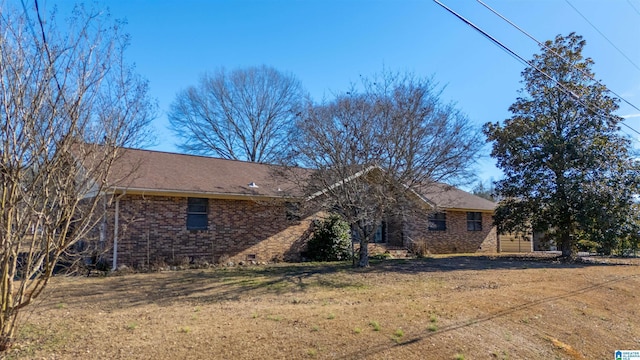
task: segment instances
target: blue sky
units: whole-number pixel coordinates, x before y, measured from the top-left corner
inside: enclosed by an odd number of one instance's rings
[[[202,73],[223,67],[230,69],[264,64],[295,75],[316,101],[345,89],[361,75],[368,76],[385,69],[432,77],[444,87],[443,101],[453,101],[478,127],[488,121],[500,121],[509,117],[508,108],[515,100],[521,84],[520,73],[525,66],[430,0],[415,1],[401,0],[276,0],[178,1],[144,0],[110,1],[102,0],[97,3],[108,7],[115,18],[128,20],[127,31],[132,37],[126,58],[136,64],[137,71],[150,81],[151,95],[159,103],[159,117],[153,122],[158,135],[155,150],[176,151],[175,139],[167,129],[167,111],[177,92],[196,83]],[[489,5],[542,41],[574,31],[586,38],[585,55],[594,58],[596,78],[640,108],[640,6],[640,0],[484,0]],[[474,0],[440,0],[445,4],[469,19],[527,59],[539,50],[537,45]],[[478,174],[481,179],[500,178],[500,172],[488,157],[478,163]],[[621,104],[619,115],[628,116],[627,124],[640,131],[640,113],[631,107]],[[48,9],[59,3],[62,14],[69,2],[43,0]],[[590,22],[607,37],[608,41],[592,27]],[[571,5],[579,10],[589,21],[579,15]],[[612,42],[624,55],[607,42]]]

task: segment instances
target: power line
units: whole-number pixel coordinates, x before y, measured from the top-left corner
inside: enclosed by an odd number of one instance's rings
[[[627,2],[634,10],[639,16],[640,14],[640,10],[637,9],[630,0],[627,0]]]
[[[481,0],[477,0],[480,4],[502,19],[522,33],[538,44],[541,47],[550,52],[565,63],[567,65],[578,71],[599,85],[602,86],[609,92],[636,110],[640,112],[640,108],[636,106],[614,91],[610,89],[600,81],[596,79],[593,75],[569,62],[563,57],[554,50],[545,44],[538,40],[532,35],[492,8]]]
[[[436,3],[465,23],[470,26],[503,50],[513,57],[517,60],[526,65],[528,64],[528,61],[520,56],[498,40],[496,39],[473,23],[457,13],[439,1],[438,0],[434,0]]]
[[[591,106],[583,101],[580,97],[547,73],[509,48],[498,40],[459,14],[442,3],[438,0],[433,0],[439,5],[465,23],[497,45],[512,56],[516,58],[523,63],[533,68],[555,84],[561,91],[572,98],[587,109],[592,111],[597,114],[601,113],[600,109],[595,109]],[[618,122],[625,126],[635,133],[640,135],[640,131],[636,130],[623,122]],[[614,116],[604,113],[606,114],[601,114],[605,117],[611,118]],[[640,140],[633,138],[635,140],[640,142]]]
[[[22,6],[26,21],[31,31],[33,38],[36,39],[38,38],[36,34],[35,30],[33,26],[33,22],[31,20],[25,3],[24,0],[21,0],[21,2]]]
[[[640,140],[636,140],[633,136],[633,135],[621,129],[619,130],[622,132],[630,138],[635,140],[639,142],[640,142]]]
[[[640,67],[634,62],[621,50],[603,33],[576,8],[569,0],[565,0],[565,2],[575,10],[581,17],[599,33],[604,39],[608,41],[611,46],[613,47],[624,57],[638,70],[640,71]]]

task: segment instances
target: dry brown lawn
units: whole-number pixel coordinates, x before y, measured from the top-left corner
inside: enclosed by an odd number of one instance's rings
[[[639,264],[565,264],[550,260],[505,257],[452,256],[410,260],[388,260],[375,263],[368,269],[353,269],[347,264],[285,264],[227,269],[223,268],[102,277],[59,277],[54,279],[46,296],[25,314],[17,345],[8,356],[13,359],[337,359],[612,359],[615,349],[640,349],[640,268]]]

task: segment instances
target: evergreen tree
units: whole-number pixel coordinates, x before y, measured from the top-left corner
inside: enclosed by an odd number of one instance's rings
[[[589,58],[583,58],[582,51],[586,43],[581,36],[571,33],[567,37],[559,36],[545,43],[540,54],[534,55],[531,65],[522,72],[524,87],[516,101],[509,109],[513,116],[502,123],[486,123],[484,129],[489,141],[493,141],[492,155],[505,174],[505,178],[496,183],[496,192],[502,199],[496,211],[495,221],[501,231],[516,231],[532,225],[535,230],[546,230],[553,236],[565,256],[571,257],[579,239],[587,238],[598,243],[603,252],[610,252],[620,240],[633,229],[629,224],[633,210],[633,196],[638,190],[638,165],[631,153],[629,139],[621,135],[619,129],[622,118],[614,114],[618,107],[618,99],[610,96],[605,86],[595,80],[591,68],[594,62]]]

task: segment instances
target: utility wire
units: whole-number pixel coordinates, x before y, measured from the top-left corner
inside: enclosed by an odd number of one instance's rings
[[[451,9],[439,1],[438,0],[434,0],[436,3],[465,23],[481,34],[503,50],[516,59],[525,65],[528,65],[528,61],[520,56],[508,47],[474,24]]]
[[[634,10],[639,16],[640,14],[640,10],[637,9],[639,8],[636,8],[630,0],[627,0],[627,2]]]
[[[610,89],[600,81],[596,79],[593,75],[582,69],[575,66],[575,64],[572,64],[554,50],[545,44],[536,39],[536,38],[488,5],[481,0],[477,0],[479,3],[506,22],[528,37],[535,42],[541,47],[553,54],[567,65],[571,66],[573,69],[578,71],[599,85],[605,87],[610,93],[614,95],[628,105],[640,112],[640,108],[636,106],[614,91]]]
[[[21,0],[21,3],[25,17],[27,23],[32,33],[33,38],[35,39],[39,38],[38,37],[33,26],[33,22],[31,20],[29,16],[29,12],[28,11],[24,0]]]
[[[592,111],[597,114],[601,113],[601,109],[595,109],[591,106],[583,101],[580,97],[547,73],[509,48],[477,26],[459,14],[442,3],[438,0],[433,0],[439,5],[475,30],[479,32],[484,36],[489,39],[501,48],[511,55],[515,57],[522,62],[533,68],[555,84],[564,93],[572,98],[587,109]],[[640,131],[636,130],[623,122],[618,122],[625,126],[635,133],[640,135]],[[608,114],[602,114],[604,117],[613,118],[613,116]]]
[[[640,67],[634,62],[621,50],[604,34],[590,21],[586,18],[586,16],[581,13],[569,0],[565,0],[565,2],[573,8],[581,17],[599,33],[603,38],[609,42],[612,47],[613,47],[624,57],[638,70],[640,71]]]

